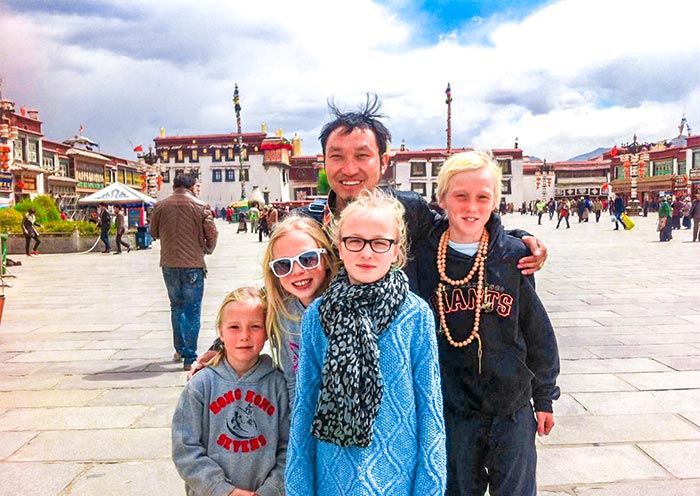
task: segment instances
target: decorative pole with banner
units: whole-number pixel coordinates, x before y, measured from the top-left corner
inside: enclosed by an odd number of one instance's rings
[[[237,125],[237,144],[234,145],[234,151],[238,150],[239,160],[239,177],[241,185],[241,200],[245,199],[246,197],[245,187],[246,179],[243,163],[243,148],[242,129],[240,111],[241,113],[240,98],[238,85],[236,82],[233,99]]]
[[[447,112],[447,126],[446,130],[447,136],[447,152],[451,154],[451,101],[452,103],[451,87],[449,81],[447,87],[445,91],[446,96]]]
[[[639,215],[640,203],[637,197],[638,189],[638,178],[645,178],[645,167],[649,160],[649,155],[638,142],[636,132],[632,142],[626,146],[626,153],[620,155],[620,159],[625,171],[625,178],[630,178],[630,199],[627,205],[627,215]]]

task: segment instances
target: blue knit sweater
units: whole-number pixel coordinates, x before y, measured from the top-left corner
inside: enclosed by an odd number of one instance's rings
[[[394,322],[378,339],[383,389],[382,401],[374,426],[374,437],[369,448],[343,447],[320,441],[310,433],[322,378],[321,373],[328,343],[320,322],[318,309],[322,298],[311,304],[303,316],[301,351],[297,378],[296,395],[287,460],[286,481],[287,495],[298,496],[422,495],[439,496],[444,494],[446,478],[445,432],[436,339],[432,311],[422,299],[409,292]]]

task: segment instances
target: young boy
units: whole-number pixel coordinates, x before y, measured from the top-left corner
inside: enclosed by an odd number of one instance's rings
[[[501,172],[491,153],[475,151],[454,155],[444,163],[438,177],[438,198],[447,218],[436,226],[428,240],[418,249],[419,294],[429,302],[436,316],[447,439],[448,467],[447,495],[483,495],[488,487],[491,496],[536,495],[536,465],[535,434],[548,435],[554,425],[552,402],[560,396],[556,381],[559,371],[558,349],[553,329],[546,312],[535,291],[533,280],[517,271],[517,260],[528,253],[521,240],[506,235],[495,209],[499,204]]]

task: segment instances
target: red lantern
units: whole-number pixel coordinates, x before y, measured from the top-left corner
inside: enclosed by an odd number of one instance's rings
[[[19,189],[24,189],[25,185],[20,179],[18,182],[17,180],[16,187]]]

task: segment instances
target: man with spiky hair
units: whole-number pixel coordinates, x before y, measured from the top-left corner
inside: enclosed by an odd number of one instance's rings
[[[377,187],[389,164],[388,146],[392,137],[388,129],[381,121],[385,117],[381,112],[381,103],[376,95],[367,94],[366,101],[358,110],[343,112],[332,102],[327,103],[334,119],[324,125],[319,138],[321,142],[327,179],[331,189],[325,211],[322,215],[311,211],[306,207],[300,209],[301,213],[313,217],[327,225],[364,189],[372,190]],[[405,207],[409,246],[417,244],[410,241],[425,239],[433,226],[436,215],[420,195],[411,191],[399,191],[392,188],[382,188],[389,193],[397,197]],[[532,255],[521,259],[518,266],[525,275],[531,274],[543,267],[547,256],[546,247],[536,238],[523,231],[515,230],[508,233],[522,239],[531,251]],[[411,282],[411,288],[415,288],[415,270],[410,263],[404,268]],[[411,247],[408,260],[414,259]]]

